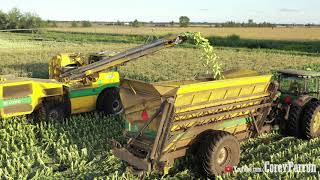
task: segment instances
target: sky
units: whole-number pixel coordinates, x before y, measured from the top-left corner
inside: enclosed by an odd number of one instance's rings
[[[24,12],[32,12],[37,14],[44,19],[69,21],[78,20],[105,21],[132,21],[135,19],[142,21],[166,22],[173,21],[178,22],[179,17],[183,15],[189,17],[192,22],[224,22],[228,21],[245,22],[252,18],[255,22],[288,23],[315,23],[320,24],[320,0],[158,0],[154,1],[150,0],[0,0],[0,10],[7,12],[15,6]]]

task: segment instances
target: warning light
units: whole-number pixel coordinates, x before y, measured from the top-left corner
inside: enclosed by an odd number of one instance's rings
[[[284,103],[289,104],[291,104],[291,98],[292,97],[288,96],[286,98],[285,96]]]
[[[231,166],[225,166],[224,172],[225,171],[226,173],[230,173],[233,172],[233,167]]]
[[[142,120],[147,121],[149,118],[149,116],[146,110],[143,110],[142,114],[141,112],[141,116]]]

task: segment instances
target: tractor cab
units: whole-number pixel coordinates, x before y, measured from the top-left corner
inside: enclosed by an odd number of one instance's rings
[[[316,98],[318,99],[320,94],[319,93],[319,88],[320,72],[311,71],[297,70],[288,69],[286,70],[282,70],[278,71],[278,75],[279,91],[281,92],[281,96],[285,101],[285,97],[289,97],[295,99],[300,96],[305,95]]]
[[[275,102],[276,106],[273,110],[271,117],[278,117],[274,119],[279,120],[280,129],[288,135],[300,138],[309,139],[315,138],[320,136],[320,108],[319,93],[320,91],[319,86],[320,76],[320,72],[311,71],[295,70],[287,69],[289,70],[282,70],[278,71],[277,79],[279,84],[278,91],[280,91],[280,97]]]

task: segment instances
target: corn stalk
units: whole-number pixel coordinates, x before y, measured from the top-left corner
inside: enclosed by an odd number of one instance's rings
[[[202,53],[201,56],[201,60],[203,65],[206,69],[206,73],[207,75],[212,74],[214,79],[221,79],[223,78],[221,64],[217,61],[218,57],[214,51],[213,47],[210,45],[209,40],[203,37],[200,32],[187,32],[182,35],[187,38],[187,40],[191,42],[201,49]]]

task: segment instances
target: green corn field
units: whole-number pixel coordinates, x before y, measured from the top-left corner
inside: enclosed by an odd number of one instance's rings
[[[120,142],[124,142],[122,135],[124,127],[124,119],[117,117],[110,117],[95,113],[87,113],[72,116],[63,123],[55,122],[46,122],[36,123],[31,121],[26,117],[19,117],[0,120],[0,179],[126,179],[199,179],[206,178],[197,172],[191,158],[187,157],[177,160],[167,176],[162,176],[156,172],[149,172],[142,175],[137,175],[124,163],[112,155],[111,150],[110,139],[114,139]],[[102,50],[111,50],[117,52],[135,46],[137,42],[127,43],[117,43],[73,41],[66,42],[54,40],[35,41],[29,34],[0,33],[0,74],[14,74],[19,76],[48,78],[48,62],[52,56],[60,52],[81,52],[85,54]],[[241,142],[241,160],[239,166],[262,167],[265,160],[275,164],[288,162],[301,163],[311,163],[317,165],[317,172],[313,173],[239,173],[225,174],[216,178],[221,179],[320,179],[320,138],[309,141],[301,140],[290,137],[285,137],[276,132],[264,134],[256,138]],[[180,46],[180,47],[168,49],[120,67],[120,74],[124,77],[137,79],[152,82],[177,79],[191,79],[207,72],[201,60],[203,52],[192,46]],[[318,54],[308,55],[293,51],[217,47],[213,50],[217,56],[217,62],[221,63],[221,68],[225,70],[235,68],[247,68],[269,73],[285,67],[320,70],[320,59]],[[67,37],[72,35],[66,33]]]

